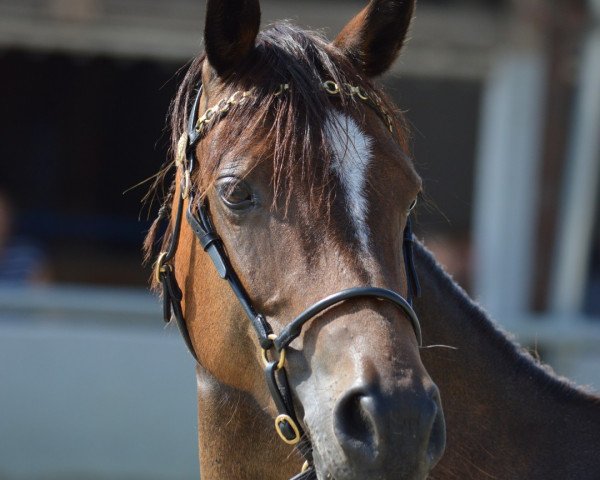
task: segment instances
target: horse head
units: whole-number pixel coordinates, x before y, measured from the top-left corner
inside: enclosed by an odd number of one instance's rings
[[[414,1],[371,1],[330,44],[319,35],[282,23],[259,33],[260,11],[258,0],[208,0],[205,31],[205,53],[193,61],[174,103],[172,119],[174,150],[178,151],[174,204],[170,235],[173,251],[159,262],[158,277],[173,271],[171,292],[181,286],[183,327],[198,361],[201,478],[279,478],[298,469],[301,462],[272,431],[273,417],[279,434],[288,444],[298,443],[314,479],[424,479],[440,458],[445,447],[445,426],[437,387],[427,373],[419,357],[420,329],[409,300],[416,288],[409,249],[412,236],[406,225],[422,184],[407,154],[407,130],[388,99],[375,85],[372,79],[387,70],[401,49],[413,13]],[[187,209],[189,223],[180,219]]]

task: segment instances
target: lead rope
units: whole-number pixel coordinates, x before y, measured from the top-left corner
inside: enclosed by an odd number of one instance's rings
[[[290,480],[317,480],[316,472],[312,463],[312,446],[295,414],[292,394],[285,369],[285,350],[300,334],[304,324],[323,311],[351,298],[370,297],[391,302],[403,311],[411,321],[419,347],[422,343],[421,330],[418,319],[411,306],[414,296],[418,296],[420,289],[414,265],[412,248],[413,236],[409,217],[404,231],[403,246],[407,281],[408,301],[392,290],[374,287],[355,287],[335,293],[309,307],[285,327],[279,336],[275,335],[266,319],[255,310],[250,299],[230,263],[221,240],[212,224],[205,198],[197,206],[194,200],[191,178],[195,160],[194,147],[211,126],[234,106],[244,103],[253,93],[253,89],[243,92],[237,91],[226,100],[221,101],[198,118],[198,111],[202,88],[201,84],[189,115],[187,132],[182,135],[178,143],[176,165],[181,171],[181,194],[178,201],[173,232],[167,249],[158,256],[155,266],[155,280],[161,284],[163,293],[163,318],[168,323],[174,316],[188,349],[198,363],[198,358],[192,344],[181,306],[183,294],[177,283],[172,262],[178,246],[185,199],[188,199],[187,220],[203,248],[211,258],[221,278],[227,280],[255,329],[262,352],[266,382],[279,414],[274,421],[276,432],[285,443],[295,446],[305,459],[302,471]],[[370,96],[361,88],[347,84],[339,85],[332,81],[325,81],[321,87],[331,96],[345,94],[355,96],[371,106],[386,124],[389,130],[393,131],[393,118],[384,110],[376,96]],[[281,84],[272,95],[278,96],[289,90],[289,84]],[[277,350],[276,358],[270,358],[272,350]]]

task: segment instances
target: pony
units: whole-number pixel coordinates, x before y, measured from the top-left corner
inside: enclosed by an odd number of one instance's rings
[[[421,184],[407,153],[408,134],[403,119],[372,80],[386,70],[400,52],[414,8],[413,1],[372,1],[342,31],[333,42],[286,24],[278,24],[259,34],[260,12],[258,1],[208,1],[204,53],[193,61],[174,102],[172,116],[173,148],[178,169],[171,193],[173,210],[155,280],[163,283],[167,319],[172,311],[193,354],[197,357],[199,449],[202,478],[279,479],[294,474],[304,459],[307,468],[295,477],[344,480],[361,478],[438,479],[597,479],[600,473],[600,399],[555,376],[512,343],[443,271],[424,247],[417,243],[414,264],[409,216]],[[414,309],[391,291],[349,296],[346,289],[303,310],[324,295],[355,285],[390,287],[415,300]],[[274,426],[283,440],[296,439],[296,450],[278,442],[272,431],[272,418],[279,413]],[[201,139],[189,126],[197,122],[208,131]],[[418,349],[421,318],[426,348]],[[149,253],[154,242],[154,229],[145,246]],[[187,203],[189,224],[180,222]],[[444,394],[444,416],[438,392]]]
[[[318,34],[281,22],[261,32],[259,0],[207,0],[203,53],[192,61],[174,101],[171,114],[172,146],[176,175],[170,191],[171,211],[164,207],[159,218],[170,218],[155,270],[155,285],[162,285],[166,320],[174,316],[197,362],[199,451],[201,479],[282,479],[302,470],[295,478],[424,480],[439,460],[445,448],[445,422],[438,388],[424,367],[419,354],[421,331],[410,302],[419,290],[412,262],[412,236],[409,218],[422,185],[410,159],[408,130],[402,117],[374,80],[388,69],[400,52],[414,11],[414,0],[371,0],[331,43]],[[147,252],[155,243],[154,227],[146,240]]]
[[[447,429],[447,447],[443,458],[431,475],[430,479],[495,479],[562,480],[566,479],[591,480],[600,478],[600,397],[587,392],[558,377],[547,367],[538,363],[525,351],[512,342],[443,270],[422,244],[415,247],[415,263],[422,289],[422,296],[415,301],[415,308],[422,322],[425,344],[453,347],[421,349],[422,361],[442,392]]]

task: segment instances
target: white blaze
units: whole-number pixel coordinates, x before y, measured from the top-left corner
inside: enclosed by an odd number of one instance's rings
[[[366,221],[368,206],[365,190],[368,169],[372,155],[372,140],[361,129],[354,119],[344,114],[338,112],[329,115],[326,121],[326,130],[333,157],[332,168],[337,175],[343,187],[346,202],[350,218],[353,224],[356,235],[364,252],[369,252],[369,230]]]

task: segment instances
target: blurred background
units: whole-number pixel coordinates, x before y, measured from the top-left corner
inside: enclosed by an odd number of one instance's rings
[[[184,64],[201,49],[204,3],[200,0],[0,0],[0,364],[0,479],[172,479],[197,477],[194,366],[176,330],[163,328],[158,301],[147,292],[148,269],[142,268],[140,246],[156,209],[140,202],[148,187],[131,188],[157,171],[166,153],[165,118]],[[600,175],[600,0],[420,0],[407,50],[384,81],[413,126],[415,159],[429,199],[418,208],[418,234],[459,282],[516,338],[560,373],[600,391],[600,221],[598,186]],[[285,17],[333,36],[366,2],[345,0],[262,0],[264,24]]]

